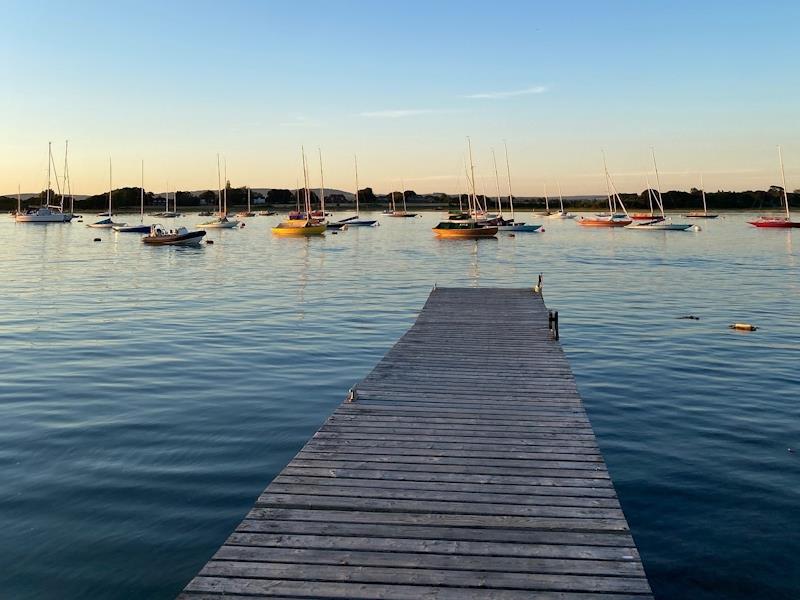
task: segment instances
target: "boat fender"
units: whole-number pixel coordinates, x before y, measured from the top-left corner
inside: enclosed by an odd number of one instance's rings
[[[206,245],[213,245],[214,243],[214,241],[212,240],[206,240]]]
[[[357,392],[355,387],[349,389],[348,394],[346,398],[346,402],[351,403],[356,402],[357,400]]]
[[[101,242],[101,238],[94,238],[93,241],[96,242]]]
[[[728,326],[732,329],[744,331],[755,331],[759,328],[751,324],[747,323],[735,323]]]

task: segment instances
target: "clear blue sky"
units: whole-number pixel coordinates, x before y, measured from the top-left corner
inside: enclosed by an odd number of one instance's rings
[[[47,140],[52,140],[60,163],[64,139],[70,139],[70,167],[77,194],[107,190],[107,156],[114,157],[115,186],[138,185],[139,159],[145,159],[148,189],[216,187],[216,152],[225,155],[233,185],[294,187],[301,143],[306,145],[317,185],[316,148],[322,147],[327,185],[352,189],[352,156],[358,153],[361,183],[382,192],[397,187],[401,176],[416,191],[455,191],[469,134],[480,178],[492,176],[490,149],[508,139],[516,194],[536,194],[560,180],[566,194],[604,192],[600,149],[605,149],[619,189],[641,191],[652,145],[657,150],[664,188],[695,186],[702,170],[709,189],[750,189],[778,183],[775,144],[783,144],[790,187],[800,187],[800,130],[797,71],[799,2],[657,2],[633,0],[593,2],[205,2],[2,2],[3,34],[0,38],[0,193],[43,189]]]

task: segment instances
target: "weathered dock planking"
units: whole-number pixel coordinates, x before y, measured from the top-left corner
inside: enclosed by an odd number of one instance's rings
[[[416,322],[360,384],[354,401],[343,403],[263,493],[245,519],[182,593],[182,600],[253,598],[511,599],[640,600],[652,597],[642,564],[561,347],[548,333],[548,312],[540,295],[521,289],[438,289],[433,290]]]

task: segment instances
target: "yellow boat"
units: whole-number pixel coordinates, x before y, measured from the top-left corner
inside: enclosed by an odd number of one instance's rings
[[[272,228],[272,233],[276,235],[299,236],[322,235],[326,231],[327,227],[326,223],[307,220],[290,219],[281,222],[280,224]]]

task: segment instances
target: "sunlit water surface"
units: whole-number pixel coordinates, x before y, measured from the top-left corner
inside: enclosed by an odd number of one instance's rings
[[[574,223],[548,220],[545,233],[471,242],[436,240],[430,230],[438,214],[415,219],[381,219],[381,226],[312,239],[278,239],[268,232],[278,217],[252,217],[244,229],[209,232],[213,245],[196,248],[146,248],[137,235],[89,229],[79,223],[43,226],[0,221],[2,374],[0,391],[0,596],[12,598],[171,598],[196,573],[242,517],[257,495],[413,321],[433,285],[531,286],[543,271],[547,305],[560,311],[562,340],[657,597],[707,599],[797,598],[800,593],[800,450],[800,399],[798,373],[800,326],[800,232],[755,230],[738,214],[702,223],[700,232],[635,232],[624,230],[583,230]],[[752,334],[728,330],[733,321],[750,321],[761,328]]]

